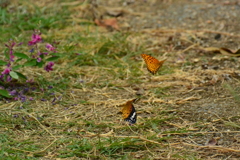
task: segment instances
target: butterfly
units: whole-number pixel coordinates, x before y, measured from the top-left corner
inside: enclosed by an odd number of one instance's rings
[[[145,54],[141,54],[141,55],[145,62],[147,66],[148,71],[154,75],[155,74],[156,74],[159,69],[163,64],[166,60],[167,59],[165,59],[161,61],[160,61],[153,57],[149,55]]]
[[[122,115],[123,119],[131,124],[132,124],[136,123],[137,119],[137,115],[134,105],[133,107],[133,102],[135,102],[139,99],[135,99],[131,100],[120,106],[123,107],[122,110]]]

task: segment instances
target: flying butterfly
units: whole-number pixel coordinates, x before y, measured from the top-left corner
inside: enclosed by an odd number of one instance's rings
[[[156,74],[159,69],[163,64],[166,60],[167,59],[165,59],[161,61],[160,61],[153,57],[149,55],[145,54],[141,54],[141,55],[145,62],[147,66],[148,71],[154,75],[155,74]]]
[[[135,102],[139,99],[135,99],[131,100],[120,106],[123,107],[122,110],[122,115],[123,119],[131,124],[132,124],[136,123],[137,119],[137,115],[134,105],[133,107],[133,102]]]

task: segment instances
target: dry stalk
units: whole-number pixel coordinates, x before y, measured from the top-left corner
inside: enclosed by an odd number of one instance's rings
[[[182,142],[184,143],[181,144],[194,147],[197,147],[201,149],[212,149],[219,150],[225,152],[223,151],[228,152],[235,152],[240,153],[240,150],[232,149],[233,148],[228,148],[220,146],[204,146],[196,145]]]
[[[208,134],[223,133],[240,133],[240,131],[217,131],[215,132],[193,132],[179,133],[171,133],[163,134],[159,134],[159,136],[163,136],[174,135],[182,135],[197,134]]]

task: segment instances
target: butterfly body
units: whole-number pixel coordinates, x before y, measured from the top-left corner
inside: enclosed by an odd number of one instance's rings
[[[136,123],[137,119],[137,114],[135,109],[133,105],[133,103],[135,100],[136,99],[129,101],[123,105],[121,106],[123,107],[122,110],[122,115],[123,119],[131,124],[132,124]]]
[[[155,74],[156,74],[159,69],[163,64],[166,60],[167,59],[160,61],[153,57],[149,55],[145,54],[141,54],[141,55],[145,62],[147,66],[148,71],[154,75]]]

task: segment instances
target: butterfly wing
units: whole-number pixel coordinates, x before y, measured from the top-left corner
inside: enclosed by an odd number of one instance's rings
[[[135,99],[130,101],[129,101],[125,104],[123,105],[122,112],[122,116],[124,120],[130,122],[128,123],[132,124],[136,123],[137,119],[137,114],[134,106],[133,105],[133,101],[135,101]]]
[[[141,55],[145,62],[147,66],[148,71],[153,74],[153,75],[157,73],[157,72],[164,62],[166,60],[160,61],[153,57],[149,55],[145,54],[141,54]]]

